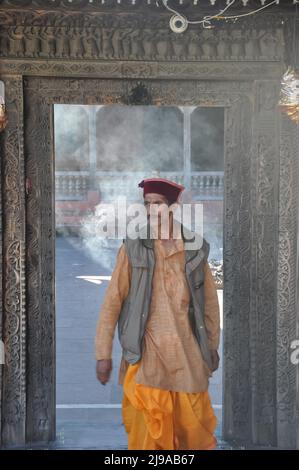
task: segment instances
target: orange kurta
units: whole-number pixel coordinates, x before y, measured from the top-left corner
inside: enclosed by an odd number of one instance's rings
[[[145,332],[142,359],[136,378],[139,383],[168,390],[193,393],[207,390],[210,372],[206,364],[203,360],[199,346],[191,330],[188,317],[189,292],[184,271],[185,263],[185,255],[183,249],[183,239],[174,240],[173,246],[167,250],[161,240],[154,240],[156,262],[153,279],[153,289],[149,317]],[[129,291],[131,276],[131,266],[123,244],[118,252],[116,265],[104,299],[97,328],[95,344],[96,359],[110,359],[112,354],[112,343],[116,325],[122,304]],[[217,349],[219,345],[220,324],[219,319],[219,306],[216,288],[208,262],[205,262],[204,269],[205,322],[209,341],[210,349]],[[119,372],[119,383],[122,384],[128,364],[122,359]]]

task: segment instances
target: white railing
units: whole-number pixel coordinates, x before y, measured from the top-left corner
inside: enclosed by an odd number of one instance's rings
[[[55,184],[56,200],[76,200],[85,199],[87,191],[89,188],[90,173],[86,171],[87,172],[65,171],[55,171]]]
[[[144,178],[151,177],[160,177],[168,179],[184,185],[189,181],[191,191],[197,197],[204,196],[206,199],[223,198],[224,172],[192,172],[188,177],[182,172],[156,172],[149,175],[141,172],[97,172],[93,175],[86,171],[79,172],[69,171],[56,171],[55,178],[56,200],[76,200],[85,199],[88,190],[99,190],[102,198],[108,199],[123,195],[133,199],[137,198],[139,193],[138,182]]]

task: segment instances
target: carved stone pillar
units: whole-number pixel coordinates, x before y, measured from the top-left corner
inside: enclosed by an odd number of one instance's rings
[[[299,337],[299,279],[299,208],[299,189],[297,195],[297,257],[296,266],[297,270],[296,275],[296,312],[297,316],[296,325],[296,334],[297,340]],[[297,364],[296,379],[296,449],[299,449],[299,368]],[[296,137],[297,147],[297,156],[299,151],[299,140],[298,133]],[[297,188],[299,188],[299,170],[297,176]],[[297,163],[298,165],[298,158]]]
[[[25,444],[26,392],[26,319],[25,298],[26,294],[25,273],[25,200],[23,129],[23,83],[21,75],[13,77],[1,77],[6,86],[6,102],[9,121],[2,142],[3,157],[2,166],[3,222],[3,296],[2,333],[5,346],[5,364],[2,368],[2,401],[1,405],[2,419],[2,444]]]
[[[26,198],[26,266],[28,291],[27,296],[27,348],[28,356],[27,379],[27,404],[26,437],[27,442],[46,442],[55,439],[56,427],[56,396],[55,379],[56,375],[55,358],[55,216],[54,137],[51,126],[53,119],[53,108],[50,103],[50,99],[46,95],[38,107],[39,90],[28,87],[28,79],[24,80],[26,124],[25,128],[26,168],[26,176],[31,180],[32,188]]]
[[[298,333],[295,326],[298,322],[298,312],[296,302],[297,280],[297,245],[298,191],[298,183],[299,131],[297,125],[285,116],[282,116],[281,125],[280,156],[279,212],[279,225],[277,307],[277,437],[277,445],[282,448],[296,448],[296,381],[298,374],[298,367],[290,362],[291,344],[293,340],[298,339]]]
[[[234,137],[239,143],[232,167],[228,166],[225,174],[226,184],[230,181],[231,187],[226,189],[224,239],[224,389],[224,407],[223,434],[225,439],[230,440],[242,441],[246,444],[276,446],[276,336],[277,297],[278,215],[279,179],[279,114],[277,106],[280,84],[278,80],[258,80],[253,83],[252,99],[243,105],[241,113],[237,118],[240,122],[239,134]],[[250,142],[250,150],[246,150],[246,142]]]
[[[251,424],[250,363],[250,324],[251,306],[250,299],[252,242],[251,186],[251,158],[252,119],[253,106],[252,101],[244,94],[238,106],[226,109],[225,122],[225,186],[224,209],[224,233],[223,248],[224,258],[223,329],[224,333],[223,352],[223,437],[227,440],[251,441]]]
[[[277,308],[278,257],[278,224],[279,180],[279,114],[278,107],[280,84],[277,80],[255,81],[254,87],[255,93],[253,133],[253,148],[251,173],[252,177],[252,202],[251,206],[252,228],[251,288],[250,337],[250,362],[252,422],[252,443],[259,445],[276,445],[276,340]]]

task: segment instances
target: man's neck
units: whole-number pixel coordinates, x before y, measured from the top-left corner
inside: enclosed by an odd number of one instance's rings
[[[162,238],[161,228],[161,224],[158,225],[158,239],[165,240],[173,240],[173,220],[171,217],[169,220],[169,228],[168,233],[166,237]],[[164,233],[163,234],[164,236]]]

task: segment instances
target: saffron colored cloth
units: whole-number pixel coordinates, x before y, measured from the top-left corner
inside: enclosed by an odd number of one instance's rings
[[[135,450],[211,450],[215,448],[217,443],[214,433],[217,424],[217,420],[212,407],[208,391],[195,393],[175,392],[147,386],[137,383],[135,378],[140,362],[128,366],[124,380],[123,389],[122,413],[124,426],[128,436],[128,450]]]

